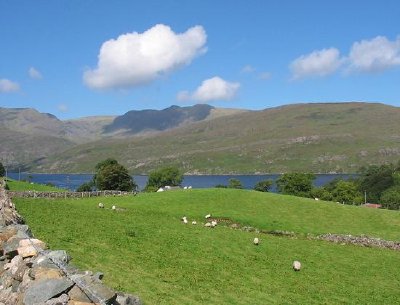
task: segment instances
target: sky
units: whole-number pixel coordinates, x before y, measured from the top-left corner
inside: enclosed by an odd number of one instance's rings
[[[112,1],[92,0],[25,0],[0,0],[0,107],[17,108],[34,108],[41,112],[52,113],[62,120],[97,115],[121,115],[131,110],[152,109],[163,109],[172,105],[187,106],[203,103],[226,108],[263,109],[292,103],[364,101],[400,106],[400,0],[363,1],[259,0],[212,1],[184,0],[140,1],[116,0]]]

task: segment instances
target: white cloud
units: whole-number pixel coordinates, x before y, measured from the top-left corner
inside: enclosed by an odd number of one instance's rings
[[[341,65],[343,61],[340,57],[339,49],[334,48],[326,49],[315,51],[307,55],[303,55],[294,60],[290,65],[290,69],[292,73],[292,79],[296,80],[301,78],[317,76],[319,77],[328,75],[334,73]]]
[[[249,65],[245,65],[241,70],[242,73],[250,73],[255,72],[256,69],[253,66]]]
[[[30,78],[38,80],[38,79],[42,79],[42,75],[38,70],[33,67],[30,67],[28,71],[28,73],[30,77]]]
[[[366,72],[379,72],[395,66],[400,65],[400,36],[394,41],[389,40],[383,36],[378,36],[370,40],[363,40],[359,42],[355,42],[352,46],[348,59],[349,61],[349,71]]]
[[[228,82],[217,76],[214,77],[206,80],[205,79],[202,83],[193,93],[186,91],[182,91],[178,93],[177,98],[180,101],[184,101],[193,100],[199,102],[222,101],[226,101],[231,100],[236,97],[237,92],[240,87],[240,84],[236,82]]]
[[[0,79],[0,93],[5,93],[16,92],[20,90],[20,87],[18,83],[11,81],[7,79]]]
[[[202,26],[196,26],[189,28],[186,32],[177,34],[172,31],[170,27],[162,24],[159,24],[142,33],[133,32],[121,35],[116,39],[112,39],[103,43],[98,56],[98,63],[97,68],[87,70],[84,74],[83,79],[87,86],[98,89],[129,88],[144,84],[152,81],[161,75],[174,70],[182,66],[190,64],[195,57],[206,52],[205,46],[207,38],[205,31]]]
[[[271,77],[272,76],[270,72],[262,72],[258,74],[258,78],[262,80],[269,80]]]

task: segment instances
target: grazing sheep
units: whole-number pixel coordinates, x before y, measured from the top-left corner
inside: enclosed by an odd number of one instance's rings
[[[213,220],[211,223],[212,228],[213,227],[217,226],[218,222],[217,224],[217,221]]]
[[[294,261],[293,264],[293,269],[296,271],[300,271],[301,267],[301,263],[298,261]]]
[[[313,198],[317,201],[319,201],[319,198]]]
[[[187,186],[186,186],[182,189],[187,190]]]
[[[204,217],[207,219],[211,217],[211,214],[208,214]]]
[[[192,189],[192,186],[188,186],[188,189]]]
[[[104,204],[103,203],[99,203],[98,206],[100,208],[104,208]]]
[[[207,227],[212,227],[212,224],[208,222],[207,223],[206,222],[204,226]]]
[[[116,206],[114,204],[112,207],[112,210],[116,211]]]
[[[256,237],[256,239],[255,237],[253,241],[254,245],[259,245],[259,241],[260,243],[259,238]]]
[[[187,217],[186,216],[182,217],[181,221],[182,220],[184,224],[187,224],[188,222]]]
[[[198,223],[196,221],[192,221],[192,225],[196,225]]]

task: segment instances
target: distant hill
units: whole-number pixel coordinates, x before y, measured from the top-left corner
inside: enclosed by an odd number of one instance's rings
[[[110,157],[114,157],[124,164],[134,173],[145,173],[162,165],[177,165],[187,173],[197,174],[202,173],[216,174],[227,173],[274,173],[298,170],[325,173],[356,172],[361,165],[397,162],[400,158],[400,108],[376,103],[352,103],[297,104],[258,111],[239,112],[222,117],[211,118],[149,135],[141,135],[125,139],[109,138],[72,147],[61,154],[50,156],[40,165],[32,168],[41,171],[70,171],[75,172],[92,171],[97,161]]]
[[[210,115],[211,111],[214,107],[204,104],[199,104],[194,106],[186,107],[172,106],[162,110],[150,110],[130,111],[121,116],[115,118],[113,122],[105,127],[104,133],[122,132],[125,134],[135,134],[146,131],[161,131],[203,120],[207,118]]]

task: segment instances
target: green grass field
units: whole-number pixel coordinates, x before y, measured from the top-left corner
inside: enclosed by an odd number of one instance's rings
[[[218,217],[228,217],[236,222],[267,230],[287,230],[305,234],[334,233],[363,234],[393,240],[400,240],[400,213],[396,211],[378,210],[336,204],[274,194],[232,189],[197,190],[144,194],[133,197],[116,197],[60,200],[38,199],[14,199],[18,210],[30,226],[35,236],[47,242],[52,249],[65,249],[72,255],[74,264],[83,269],[105,272],[105,283],[116,289],[139,295],[146,305],[205,304],[247,305],[284,304],[399,304],[400,275],[398,271],[400,256],[399,251],[336,244],[302,238],[297,239],[236,230],[220,225],[213,229],[203,227],[204,215],[209,213]],[[199,222],[197,226],[183,224],[180,220],[184,215]],[[291,267],[293,260],[301,260],[303,267],[300,272],[294,272]],[[259,246],[254,246],[252,242],[254,237],[262,238]],[[115,212],[110,209],[113,204],[125,210]],[[98,202],[104,202],[106,209],[97,208]]]
[[[64,191],[65,192],[66,190],[51,186],[42,184],[26,182],[27,181],[18,181],[11,179],[7,178],[7,184],[10,190],[15,191],[33,191],[54,192],[60,192]]]

